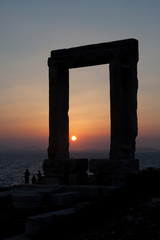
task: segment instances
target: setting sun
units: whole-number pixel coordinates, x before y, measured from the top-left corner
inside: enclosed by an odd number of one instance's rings
[[[76,141],[77,139],[77,137],[75,136],[73,136],[71,137],[72,141]]]

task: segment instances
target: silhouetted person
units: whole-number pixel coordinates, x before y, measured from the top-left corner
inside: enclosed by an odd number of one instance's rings
[[[40,171],[39,170],[37,175],[38,177],[38,181],[39,183],[42,179],[42,175]]]
[[[25,174],[24,178],[25,176],[25,183],[28,184],[29,184],[29,178],[30,174],[28,170],[29,169],[26,169]]]
[[[33,175],[32,180],[32,184],[35,184],[36,183],[36,179],[35,175]]]

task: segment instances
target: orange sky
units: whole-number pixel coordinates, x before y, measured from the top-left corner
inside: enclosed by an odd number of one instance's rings
[[[100,66],[81,68],[70,70],[70,88],[69,129],[70,139],[72,135],[77,136],[77,142],[70,141],[70,150],[97,149],[109,149],[110,143],[110,110],[109,87],[109,68],[107,64]],[[24,87],[18,86],[12,87],[10,98],[8,105],[1,105],[2,112],[1,119],[1,137],[4,143],[14,146],[29,145],[39,145],[44,148],[47,148],[48,144],[48,105],[48,81],[42,89],[36,86],[31,89],[29,85]],[[140,146],[144,144],[149,145],[148,137],[150,136],[155,145],[153,138],[157,139],[160,135],[159,126],[160,113],[152,105],[154,101],[150,102],[148,101],[149,97],[144,94],[140,88],[138,94],[138,135],[137,142]],[[11,102],[15,104],[10,107]],[[146,104],[142,104],[143,101],[148,103]],[[156,98],[155,100],[155,106],[157,103]]]
[[[124,1],[92,1],[92,4],[84,0],[78,1],[69,0],[67,1],[51,1],[47,0],[43,2],[38,0],[30,1],[15,1],[2,1],[0,11],[0,24],[1,36],[0,49],[1,53],[0,64],[0,145],[6,145],[16,147],[33,145],[37,145],[46,149],[48,145],[48,114],[49,104],[48,73],[47,60],[50,55],[50,51],[63,48],[67,48],[97,43],[114,41],[129,38],[136,38],[139,42],[139,51],[138,74],[139,83],[138,96],[138,128],[137,147],[151,147],[160,148],[160,103],[159,99],[160,89],[160,69],[159,65],[160,59],[160,33],[159,28],[160,16],[159,12],[160,6],[160,1],[152,0],[154,1]],[[70,142],[70,150],[91,148],[98,149],[109,148],[110,142],[110,111],[109,88],[109,74],[108,65],[87,68],[81,68],[70,70],[70,106],[69,113],[70,123],[69,127],[70,131],[70,135],[76,135],[78,140],[74,143]]]

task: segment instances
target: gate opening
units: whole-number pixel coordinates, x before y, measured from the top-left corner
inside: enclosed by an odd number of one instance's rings
[[[107,64],[103,65],[81,68],[71,69],[69,72],[70,83],[69,92],[70,97],[69,98],[69,144],[70,156],[74,158],[75,151],[96,151],[109,150],[110,146],[110,112],[109,79],[109,69]],[[72,141],[72,135],[77,137],[76,141]]]

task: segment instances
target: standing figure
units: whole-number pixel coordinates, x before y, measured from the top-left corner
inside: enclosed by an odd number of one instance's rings
[[[38,182],[41,182],[42,178],[42,175],[40,171],[39,170],[37,175],[38,179]]]
[[[25,181],[26,182],[24,183],[29,184],[29,178],[30,174],[27,168],[24,175]]]
[[[32,180],[32,184],[35,184],[36,183],[36,179],[35,175],[33,175]]]

